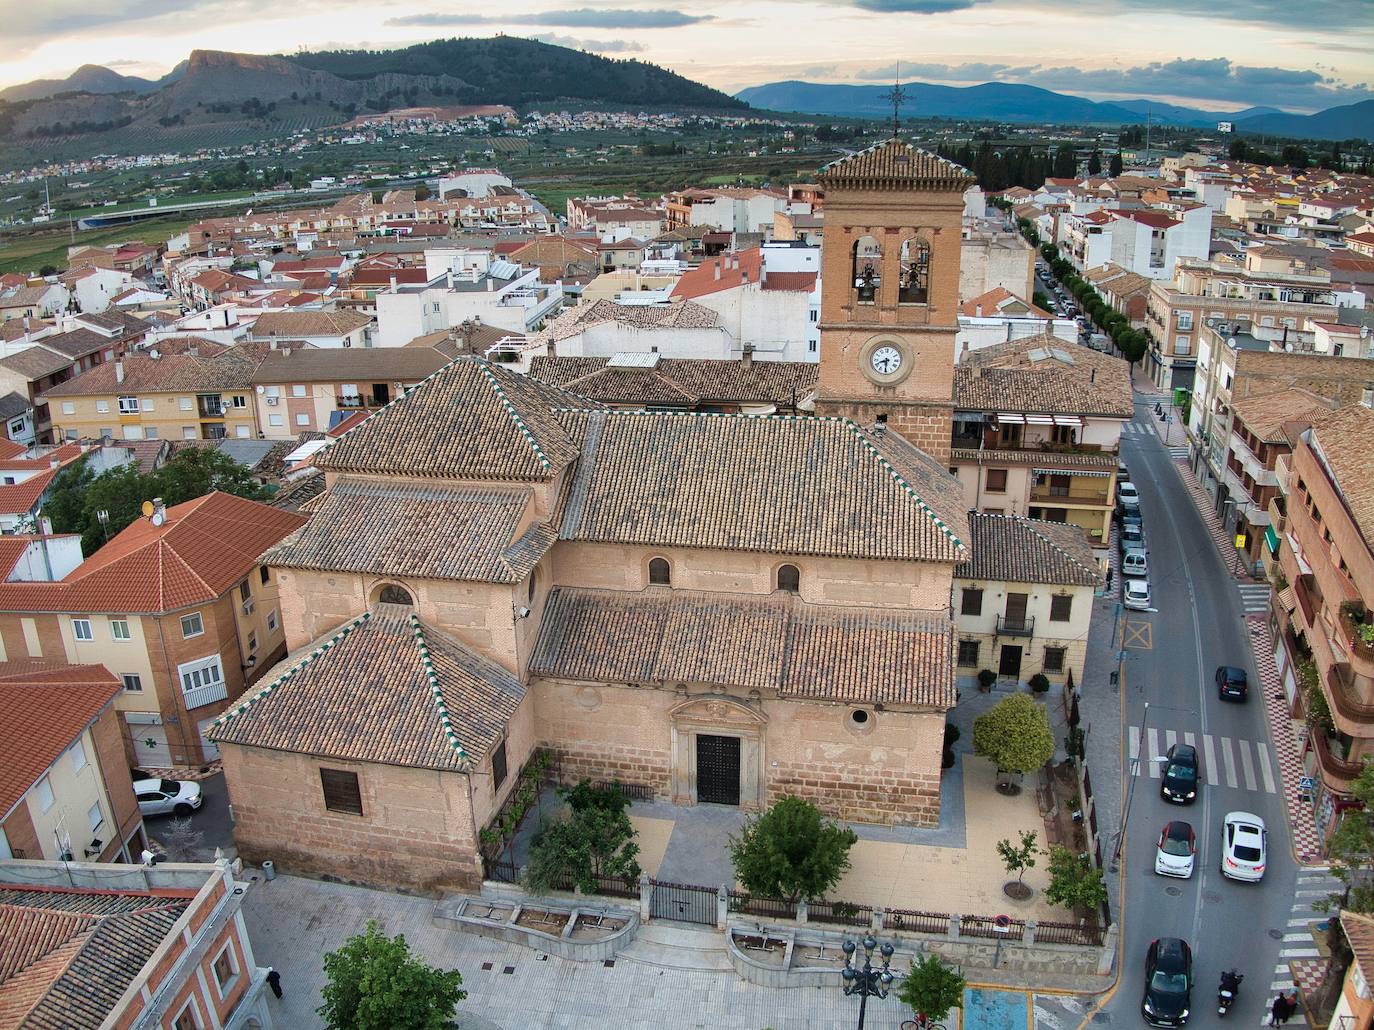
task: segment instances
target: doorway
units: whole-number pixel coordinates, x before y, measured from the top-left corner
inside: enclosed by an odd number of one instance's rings
[[[1001,648],[999,660],[999,668],[998,673],[1000,677],[1019,681],[1020,676],[1023,648],[1019,645],[1010,645],[1004,644]]]
[[[376,406],[384,406],[390,402],[390,388],[388,383],[372,383],[372,388],[373,404]]]
[[[696,764],[697,802],[739,806],[740,800],[740,769],[741,741],[739,737],[702,734],[696,734]]]

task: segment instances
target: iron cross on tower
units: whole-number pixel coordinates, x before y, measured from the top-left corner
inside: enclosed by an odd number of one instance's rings
[[[900,106],[909,97],[900,82],[899,72],[895,73],[893,89],[882,95],[881,99],[892,104],[893,110],[892,122],[894,139],[899,133],[899,118]]]

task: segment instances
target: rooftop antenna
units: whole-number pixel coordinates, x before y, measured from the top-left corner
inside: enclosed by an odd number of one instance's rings
[[[908,97],[900,82],[899,63],[894,65],[894,84],[892,89],[881,97],[880,99],[891,103],[893,108],[892,124],[893,128],[893,138],[898,137],[900,124],[899,119],[900,106]]]

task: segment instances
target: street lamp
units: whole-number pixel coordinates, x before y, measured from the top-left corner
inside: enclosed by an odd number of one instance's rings
[[[845,964],[842,971],[843,989],[846,996],[857,994],[861,997],[858,1025],[858,1030],[863,1030],[867,998],[871,996],[886,998],[894,977],[890,970],[890,962],[895,949],[891,943],[886,943],[881,946],[882,965],[880,969],[874,969],[871,964],[874,951],[878,946],[877,941],[870,935],[861,940],[864,951],[862,968],[858,964],[858,947],[855,941],[847,939],[843,942],[842,948],[845,955]]]

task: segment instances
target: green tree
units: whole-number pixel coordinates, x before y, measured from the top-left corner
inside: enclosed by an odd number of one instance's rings
[[[1120,152],[1112,153],[1109,164],[1109,175],[1113,177],[1121,176],[1123,169],[1123,161]]]
[[[752,894],[789,900],[821,898],[838,883],[850,865],[849,852],[858,839],[852,829],[828,822],[812,802],[786,795],[764,812],[748,820],[737,836],[731,834],[728,846],[738,880]]]
[[[915,1013],[931,1021],[944,1020],[952,1009],[961,1008],[966,981],[959,973],[944,964],[937,955],[927,953],[913,963],[907,975],[899,982],[896,993],[901,1001],[912,1008]]]
[[[329,1030],[443,1030],[454,1025],[454,1009],[468,994],[461,989],[462,978],[457,970],[438,970],[413,957],[403,935],[391,939],[381,932],[375,920],[369,920],[365,932],[349,938],[338,950],[325,954],[323,962],[327,981],[322,991],[323,1003],[316,1011]]]
[[[1023,882],[1024,872],[1036,866],[1036,857],[1040,853],[1037,844],[1037,834],[1035,830],[1021,831],[1019,844],[1015,844],[1009,839],[1003,839],[997,842],[996,847],[1008,874],[1017,874],[1017,883]]]
[[[1087,857],[1072,851],[1061,845],[1052,845],[1049,854],[1050,883],[1043,894],[1048,903],[1069,908],[1092,911],[1098,909],[1107,899],[1107,890],[1101,870],[1093,867]]]
[[[639,878],[641,870],[637,862],[639,847],[634,841],[636,833],[626,811],[630,799],[617,787],[603,789],[593,788],[588,780],[583,780],[576,787],[560,790],[560,796],[569,804],[570,812],[568,819],[549,825],[537,835],[532,845],[525,877],[526,885],[535,892],[566,888],[569,882],[586,893],[596,893],[598,877],[611,876],[632,880]]]
[[[1348,809],[1330,838],[1328,852],[1332,874],[1345,886],[1342,893],[1330,896],[1330,902],[1338,902],[1342,909],[1369,914],[1374,912],[1374,765],[1367,763],[1351,783],[1349,794],[1365,806],[1360,809]]]
[[[1100,175],[1102,171],[1102,163],[1100,154],[1098,150],[1094,149],[1091,154],[1089,159],[1088,168],[1089,176],[1095,176]]]
[[[992,759],[999,771],[1024,774],[1036,771],[1052,757],[1055,745],[1045,708],[1037,703],[1027,694],[1017,693],[1004,699],[974,721],[973,742],[975,754]]]
[[[87,457],[83,457],[60,470],[53,480],[48,496],[43,505],[42,513],[51,521],[54,531],[58,533],[76,533],[84,530],[84,501],[87,488],[94,476]]]

